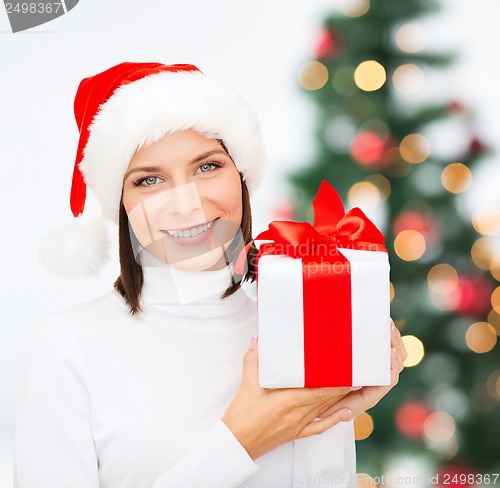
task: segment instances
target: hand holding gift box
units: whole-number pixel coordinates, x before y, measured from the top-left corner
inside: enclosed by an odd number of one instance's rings
[[[341,199],[333,187],[323,180],[312,204],[314,209],[314,224],[303,222],[274,221],[269,224],[269,229],[258,235],[255,240],[271,240],[275,242],[261,244],[256,259],[259,344],[259,385],[264,388],[354,386],[390,385],[390,292],[388,255],[384,243],[385,237],[358,207],[345,213]]]

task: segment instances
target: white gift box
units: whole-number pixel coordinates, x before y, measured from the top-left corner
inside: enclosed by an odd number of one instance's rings
[[[258,263],[257,297],[258,301],[259,365],[259,385],[264,388],[390,385],[390,369],[391,355],[389,262],[387,253],[382,251],[372,251],[338,248],[339,253],[345,260],[343,269],[327,268],[322,264],[321,272],[314,268],[314,263],[303,264],[303,258],[294,258],[284,254],[260,256]]]

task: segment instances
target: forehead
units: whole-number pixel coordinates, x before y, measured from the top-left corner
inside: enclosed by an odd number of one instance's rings
[[[224,154],[226,153],[224,148],[217,139],[205,136],[191,129],[166,134],[157,141],[152,143],[137,150],[131,159],[129,167],[134,167],[134,166],[152,158],[166,162],[178,163],[181,162],[190,162],[201,154],[211,151],[219,151]]]

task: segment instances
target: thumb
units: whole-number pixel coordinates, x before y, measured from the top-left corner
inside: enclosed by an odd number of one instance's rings
[[[258,382],[258,353],[257,348],[258,338],[255,336],[253,336],[250,341],[249,348],[243,357],[243,364],[242,381],[245,381],[253,383]]]

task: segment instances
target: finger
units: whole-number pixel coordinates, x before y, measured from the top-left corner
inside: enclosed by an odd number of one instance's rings
[[[320,434],[344,420],[343,416],[349,416],[353,413],[348,409],[344,408],[339,410],[334,414],[331,415],[326,418],[318,420],[314,420],[307,425],[300,433],[297,437],[297,439],[314,435]]]
[[[258,348],[257,350],[258,341],[256,337],[254,342],[251,341],[249,348],[243,357],[242,383],[246,383],[254,385],[257,384],[258,386]]]
[[[290,401],[296,404],[297,407],[317,404],[318,405],[323,405],[324,403],[328,403],[335,399],[338,399],[345,396],[351,391],[352,387],[325,387],[323,388],[292,388],[282,389],[291,397]]]

